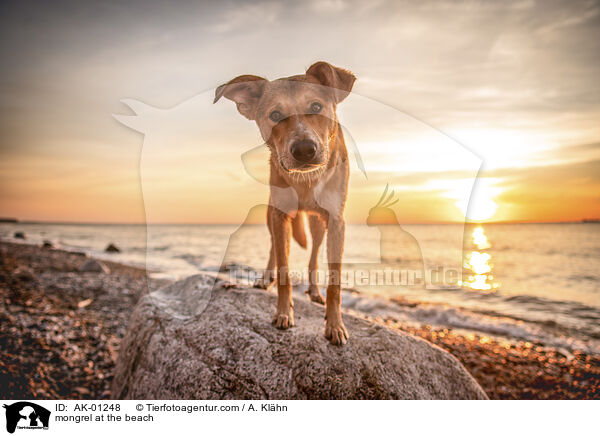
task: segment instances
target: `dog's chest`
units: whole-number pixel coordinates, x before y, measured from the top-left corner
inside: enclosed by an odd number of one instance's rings
[[[340,213],[343,204],[342,193],[337,190],[332,188],[330,181],[334,171],[328,171],[320,178],[308,187],[304,186],[298,187],[296,191],[298,194],[298,202],[299,210],[313,211],[320,212],[325,209],[328,213],[336,215]]]
[[[318,209],[319,205],[318,199],[320,196],[312,189],[303,189],[298,191],[298,210],[314,210]]]

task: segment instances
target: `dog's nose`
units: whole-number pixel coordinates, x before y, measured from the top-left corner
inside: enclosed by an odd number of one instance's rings
[[[308,163],[316,156],[317,146],[314,141],[307,139],[303,140],[297,141],[292,144],[291,151],[292,156],[299,162],[304,163]]]

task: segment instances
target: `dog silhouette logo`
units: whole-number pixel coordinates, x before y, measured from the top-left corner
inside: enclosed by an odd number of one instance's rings
[[[22,401],[8,405],[4,405],[6,417],[6,428],[9,433],[14,433],[16,429],[48,429],[51,412],[43,407],[31,402]]]

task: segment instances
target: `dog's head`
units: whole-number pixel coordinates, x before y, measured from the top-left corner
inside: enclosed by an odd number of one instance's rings
[[[215,95],[215,103],[223,96],[235,102],[239,112],[247,118],[256,122],[263,138],[271,149],[277,163],[284,172],[312,172],[327,165],[330,154],[330,147],[337,133],[338,125],[336,110],[337,106],[350,92],[356,79],[352,73],[324,62],[317,62],[310,67],[305,74],[271,81],[257,76],[247,75],[240,76],[217,88]]]

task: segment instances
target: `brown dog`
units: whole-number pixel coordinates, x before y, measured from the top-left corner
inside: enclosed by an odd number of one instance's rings
[[[307,248],[303,214],[307,213],[313,242],[309,266],[309,288],[307,292],[312,300],[320,303],[324,302],[317,283],[318,255],[320,246],[327,230],[328,284],[326,298],[326,321],[325,336],[335,345],[345,344],[348,337],[341,315],[340,281],[345,229],[343,214],[346,199],[349,174],[347,150],[336,112],[337,106],[350,92],[356,79],[352,73],[324,62],[318,62],[311,66],[305,74],[269,81],[260,77],[248,75],[240,76],[217,88],[214,102],[223,96],[235,102],[239,112],[247,118],[256,122],[263,138],[270,149],[270,181],[271,191],[267,216],[267,221],[271,237],[271,249],[268,263],[261,285],[266,288],[272,281],[275,268],[279,302],[272,322],[277,328],[284,329],[294,326],[293,305],[288,263],[290,237],[291,233],[300,245]]]

